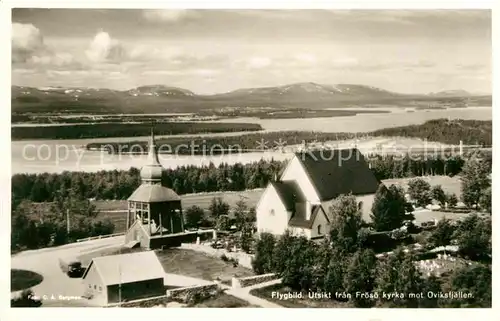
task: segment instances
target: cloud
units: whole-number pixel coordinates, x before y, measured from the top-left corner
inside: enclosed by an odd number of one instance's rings
[[[299,63],[300,63],[308,65],[312,65],[316,64],[317,60],[317,59],[316,55],[309,53],[301,53],[294,56],[294,58],[298,64]]]
[[[12,63],[21,63],[26,62],[35,54],[39,54],[48,51],[44,43],[43,37],[39,29],[31,24],[27,24],[13,23],[12,28]]]
[[[127,53],[125,49],[121,43],[111,37],[107,32],[102,31],[97,33],[86,52],[86,56],[90,61],[99,63],[100,62],[105,62],[118,63],[122,61],[127,57]]]
[[[270,58],[266,57],[252,57],[248,59],[247,63],[247,67],[251,69],[259,69],[267,67],[271,65],[272,64],[272,60]]]
[[[194,10],[184,9],[157,9],[153,10],[143,10],[143,16],[146,20],[156,22],[175,22],[194,17],[197,15]]]
[[[14,65],[27,65],[48,66],[61,67],[71,65],[77,65],[72,55],[68,53],[55,51],[44,43],[44,39],[42,34],[38,28],[31,24],[12,23],[12,58],[11,60]]]

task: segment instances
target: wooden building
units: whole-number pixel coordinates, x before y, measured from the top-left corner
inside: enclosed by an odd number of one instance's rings
[[[97,257],[93,259],[82,277],[85,288],[84,296],[89,298],[97,304],[103,306],[111,304],[152,297],[165,295],[164,279],[165,275],[164,269],[154,251],[141,252]]]
[[[128,210],[126,219],[127,229],[125,238],[127,244],[132,246],[139,242],[141,247],[149,249],[171,245],[174,240],[170,237],[184,232],[184,228],[181,201],[180,197],[171,189],[164,185],[165,171],[159,161],[153,133],[151,133],[147,163],[141,170],[140,174],[142,183],[132,194],[128,199]]]

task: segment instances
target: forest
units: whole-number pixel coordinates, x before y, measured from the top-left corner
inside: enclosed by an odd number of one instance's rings
[[[421,125],[414,125],[390,128],[379,130],[372,133],[375,136],[396,136],[415,137],[448,144],[458,144],[457,139],[462,140],[464,144],[477,144],[487,146],[492,146],[492,121],[466,120],[454,120],[438,119],[428,121]]]
[[[11,127],[12,140],[33,139],[79,139],[88,138],[121,137],[148,136],[151,132],[151,123],[100,123],[96,124],[81,124],[67,125],[47,126],[25,127]],[[164,123],[154,123],[154,131],[156,135],[169,135],[188,134],[211,133],[233,132],[246,131],[257,131],[263,128],[258,124],[234,123],[183,122],[164,122]]]
[[[139,168],[132,168],[127,171],[72,172],[33,174],[17,174],[12,176],[12,199],[13,209],[23,200],[29,200],[35,202],[45,202],[54,200],[58,193],[62,193],[68,196],[70,192],[79,197],[86,199],[127,199],[140,184]],[[233,165],[223,164],[216,166],[212,163],[206,166],[199,167],[193,166],[182,166],[175,169],[165,169],[165,184],[180,194],[221,191],[240,191],[248,189],[263,188],[277,175],[284,169],[286,162],[272,160],[268,161],[262,160],[258,162],[246,164],[237,163]],[[452,176],[460,173],[464,164],[464,158],[459,156],[445,158],[431,156],[418,158],[408,155],[403,158],[391,156],[375,156],[368,159],[371,164],[371,168],[378,180],[427,175],[447,175]],[[491,170],[491,155],[484,155],[485,160]]]
[[[175,151],[181,155],[186,154],[195,155],[212,153],[217,154],[221,153],[253,151],[259,149],[258,142],[264,141],[268,142],[267,149],[277,148],[277,142],[284,142],[284,146],[295,145],[332,141],[385,136],[398,137],[413,137],[435,142],[458,145],[462,139],[463,144],[470,145],[478,144],[484,146],[492,146],[492,121],[456,120],[439,119],[429,121],[423,124],[385,129],[367,133],[336,133],[296,131],[274,132],[264,132],[232,136],[222,136],[182,138],[182,137],[163,139],[157,140],[157,146],[169,147],[165,152]],[[131,141],[123,142],[91,143],[87,145],[87,149],[106,149],[110,153],[122,153],[142,151],[147,151],[147,141]],[[201,145],[203,148],[192,149],[187,147],[193,144]]]

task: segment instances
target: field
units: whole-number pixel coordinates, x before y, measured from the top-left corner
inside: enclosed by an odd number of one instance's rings
[[[220,197],[232,207],[240,200],[245,201],[250,206],[255,206],[257,203],[263,191],[261,188],[253,190],[238,192],[223,192],[205,193],[181,195],[182,205],[184,210],[194,205],[196,205],[206,210],[208,210],[210,203],[214,197]],[[127,200],[115,200],[113,201],[95,201],[94,203],[99,211],[98,218],[110,218],[115,225],[115,232],[123,232],[126,228],[125,216],[127,208]]]
[[[237,201],[242,200],[246,202],[249,207],[256,206],[264,190],[262,189],[257,189],[238,192],[217,192],[211,193],[189,194],[181,195],[183,210],[195,205],[198,205],[207,211],[211,201],[214,197],[220,197],[232,207],[234,207]],[[100,211],[98,218],[110,218],[115,225],[115,232],[124,232],[126,227],[125,217],[127,206],[127,201],[123,200],[116,200],[114,201],[95,201],[94,203]],[[437,176],[423,177],[429,182],[431,186],[440,185],[446,193],[453,193],[460,196],[460,182],[459,177]],[[445,213],[437,211],[422,211],[415,214],[415,219],[419,222],[423,222],[444,217],[451,218],[460,218],[468,214]],[[387,185],[395,184],[407,188],[409,178],[401,179],[390,179],[382,181]],[[368,216],[363,218],[367,221],[371,220]]]
[[[229,280],[233,277],[244,277],[254,275],[252,271],[246,268],[240,266],[234,267],[232,263],[226,262],[219,258],[209,256],[200,252],[183,249],[173,249],[175,248],[157,252],[158,257],[164,268],[166,273],[179,274],[195,278],[203,279],[208,281],[212,281],[218,278],[223,281],[225,280]]]

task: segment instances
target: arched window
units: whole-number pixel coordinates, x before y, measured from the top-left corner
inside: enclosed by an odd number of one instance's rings
[[[322,228],[321,224],[317,226],[317,232],[320,236],[322,233]]]
[[[270,211],[270,215],[273,216],[275,215],[275,213],[274,209],[271,209]]]
[[[363,203],[361,200],[358,204],[358,210],[360,210],[361,211],[363,207]]]

